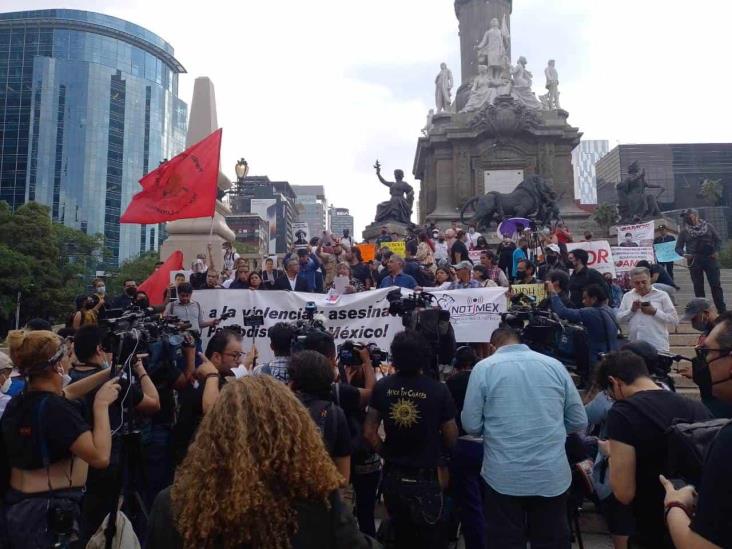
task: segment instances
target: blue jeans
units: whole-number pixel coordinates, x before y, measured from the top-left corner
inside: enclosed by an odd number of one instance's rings
[[[484,549],[486,545],[485,522],[483,508],[483,488],[480,474],[483,458],[483,442],[467,440],[461,438],[457,442],[452,454],[450,465],[450,478],[458,509],[458,515],[461,523],[466,549]]]

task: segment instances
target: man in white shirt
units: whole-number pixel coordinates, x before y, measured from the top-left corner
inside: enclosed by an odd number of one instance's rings
[[[624,295],[617,316],[619,322],[629,321],[629,340],[634,341],[643,340],[651,344],[659,351],[669,352],[670,347],[668,325],[676,326],[679,322],[678,315],[667,293],[656,289],[652,285],[650,272],[647,268],[641,267],[632,270],[630,274],[634,289]]]
[[[477,245],[478,238],[482,236],[481,233],[477,232],[475,226],[471,225],[468,230],[467,236],[468,242],[467,240],[468,249],[471,250],[476,249]]]

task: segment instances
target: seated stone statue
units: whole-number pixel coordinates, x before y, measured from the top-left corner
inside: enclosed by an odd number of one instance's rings
[[[382,176],[380,172],[381,166],[378,160],[374,166],[377,176],[381,183],[389,187],[391,197],[388,201],[377,204],[377,210],[375,221],[377,223],[392,221],[408,225],[411,224],[411,219],[414,197],[414,191],[411,185],[403,181],[404,174],[403,171],[398,169],[394,171],[395,182],[386,181]]]
[[[619,223],[633,223],[646,221],[657,218],[662,215],[655,196],[645,193],[646,189],[663,189],[662,186],[649,184],[646,180],[646,170],[641,168],[636,160],[628,168],[628,175],[615,187],[618,194],[618,211],[621,218]]]
[[[525,106],[538,109],[542,107],[541,102],[536,97],[532,90],[533,76],[531,72],[526,69],[527,59],[522,56],[518,58],[517,65],[511,69],[513,84],[511,94],[517,101]]]

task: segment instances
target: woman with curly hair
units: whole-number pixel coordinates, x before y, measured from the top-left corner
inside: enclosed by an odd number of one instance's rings
[[[318,429],[305,408],[284,384],[268,376],[248,376],[224,387],[214,407],[205,416],[183,462],[177,471],[173,486],[158,494],[151,513],[147,541],[149,547],[199,549],[213,548],[292,549],[367,548],[375,545],[359,532],[352,515],[341,502],[338,491],[343,482],[327,452]]]

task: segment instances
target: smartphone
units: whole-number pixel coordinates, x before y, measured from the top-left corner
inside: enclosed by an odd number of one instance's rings
[[[646,307],[651,305],[651,303],[647,301],[643,302],[641,302],[641,306],[646,306]]]
[[[177,288],[175,287],[171,288],[170,288],[169,294],[171,302],[173,300],[178,300],[177,292]]]

